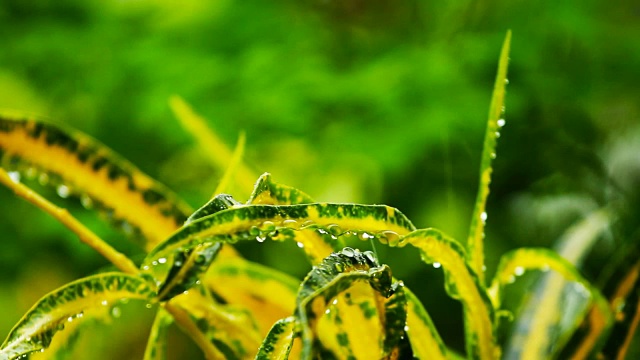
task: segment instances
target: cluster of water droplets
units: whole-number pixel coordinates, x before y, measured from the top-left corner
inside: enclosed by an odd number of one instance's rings
[[[238,239],[245,240],[255,240],[262,243],[268,240],[274,240],[279,241],[287,239],[293,236],[292,231],[314,231],[318,234],[329,240],[336,240],[340,237],[356,237],[363,241],[377,240],[384,244],[392,246],[397,245],[401,239],[400,235],[394,231],[386,230],[375,232],[360,230],[344,230],[339,224],[320,224],[311,220],[303,221],[299,221],[291,219],[287,219],[280,221],[264,221],[258,225],[251,226],[248,231],[237,233],[230,242],[234,242]],[[299,248],[304,248],[304,243],[298,242]]]
[[[16,165],[12,163],[7,174],[14,183],[18,183],[26,181],[32,181],[38,183],[40,186],[53,188],[57,196],[63,199],[74,198],[78,198],[82,207],[88,210],[96,210],[102,213],[117,227],[127,235],[137,237],[141,236],[140,231],[137,227],[125,220],[116,218],[112,209],[105,205],[101,202],[94,199],[88,194],[75,188],[71,185],[65,182],[60,175],[43,170],[17,161]]]

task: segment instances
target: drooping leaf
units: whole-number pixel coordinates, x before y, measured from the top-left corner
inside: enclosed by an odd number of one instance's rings
[[[167,331],[170,325],[173,323],[173,319],[163,308],[159,307],[152,326],[144,356],[144,360],[166,360],[167,344]]]
[[[171,262],[172,265],[166,278],[159,287],[158,294],[159,301],[165,301],[190,289],[200,281],[201,275],[205,273],[218,253],[222,245],[221,243],[215,243],[211,244],[200,244],[193,248],[188,249],[183,252],[176,252]]]
[[[17,171],[26,177],[39,175],[39,182],[45,182],[58,187],[58,193],[62,196],[79,196],[85,206],[96,208],[108,213],[120,228],[128,232],[139,233],[146,240],[144,246],[148,251],[182,225],[192,210],[163,186],[146,175],[130,163],[122,159],[105,146],[83,134],[46,123],[32,120],[18,120],[0,116],[0,153],[2,166],[10,170]]]
[[[252,314],[260,329],[261,336],[266,334],[267,330],[279,319],[289,316],[294,312],[299,281],[274,269],[258,264],[236,259],[217,259],[203,280],[203,284],[225,302],[248,309]]]
[[[380,205],[368,205],[316,203],[297,205],[252,205],[224,210],[197,220],[182,228],[153,250],[144,262],[148,265],[159,258],[170,256],[176,251],[209,242],[224,242],[231,243],[241,240],[251,240],[264,241],[268,238],[279,240],[296,239],[314,264],[332,252],[339,235],[347,229],[357,229],[373,236],[381,236],[385,238],[397,238],[399,234],[406,234],[414,228],[411,222],[399,211],[391,207]],[[295,238],[295,231],[314,229],[328,236],[321,237],[323,241],[303,242],[313,238]]]
[[[495,340],[493,324],[495,323],[495,315],[489,297],[474,271],[470,267],[467,262],[463,246],[436,229],[421,229],[389,242],[390,246],[404,247],[409,244],[419,249],[423,261],[429,264],[439,263],[444,271],[446,291],[452,297],[460,300],[463,306],[465,325],[467,354],[470,359],[494,359],[500,357],[500,349]]]
[[[310,196],[299,190],[292,187],[274,182],[270,174],[266,173],[261,175],[254,187],[254,189],[247,202],[247,204],[261,205],[291,205],[306,204],[315,202]]]
[[[366,282],[374,291],[374,302],[371,308],[362,310],[367,313],[366,320],[371,326],[366,327],[369,332],[381,329],[382,335],[378,344],[369,342],[366,347],[353,346],[350,341],[358,341],[345,332],[338,332],[334,335],[341,349],[332,349],[340,354],[356,358],[387,358],[398,352],[397,346],[404,333],[404,326],[406,319],[406,301],[402,284],[393,280],[390,270],[387,265],[379,265],[373,253],[369,252],[362,253],[355,249],[345,248],[341,252],[333,253],[319,265],[313,268],[302,283],[298,294],[296,314],[302,327],[302,359],[310,359],[316,346],[315,340],[319,333],[327,333],[320,330],[321,319],[331,313],[330,305],[337,305],[335,297],[348,291],[359,282]],[[359,349],[362,353],[356,353]]]
[[[505,124],[503,119],[505,90],[507,79],[508,58],[510,49],[511,31],[508,31],[502,47],[489,113],[481,160],[479,186],[472,216],[469,235],[467,243],[467,252],[468,260],[473,270],[478,276],[481,285],[484,285],[484,247],[483,242],[485,222],[487,218],[486,207],[486,203],[489,193],[492,169],[491,163],[496,154],[496,142],[500,129]]]
[[[563,347],[589,311],[593,307],[599,311],[604,323],[600,332],[606,331],[611,326],[612,318],[608,303],[600,293],[587,280],[583,278],[573,265],[553,251],[542,248],[522,248],[510,252],[502,256],[490,289],[497,308],[502,301],[503,287],[515,281],[516,277],[527,271],[535,270],[546,271],[552,270],[563,278],[549,279],[554,283],[546,287],[561,287],[565,285],[564,281],[569,281],[575,283],[575,290],[586,302],[585,306],[573,305],[576,309],[560,306],[556,297],[544,298],[538,303],[539,312],[533,318],[533,323],[529,324],[530,332],[525,337],[518,337],[517,342],[511,346],[518,349],[518,356],[536,358],[552,356]],[[560,321],[563,316],[566,320]]]
[[[419,300],[409,289],[405,287],[405,293],[407,300],[407,326],[406,330],[412,349],[414,358],[423,359],[443,360],[448,359],[448,353],[446,348],[430,317]]]
[[[276,322],[272,327],[260,347],[256,356],[255,360],[284,360],[289,358],[294,339],[296,322],[294,317],[287,317]]]
[[[199,292],[200,288],[195,288],[186,294],[175,297],[168,304],[180,308],[197,328],[189,331],[197,332],[199,338],[216,348],[216,352],[222,355],[224,359],[244,359],[254,356],[262,341],[262,337],[251,314],[244,310],[218,304],[209,297]],[[204,346],[199,344],[201,348]]]
[[[155,298],[155,289],[144,278],[118,273],[105,273],[81,279],[68,284],[46,295],[31,308],[11,331],[5,341],[0,348],[0,359],[15,359],[30,353],[46,349],[57,332],[63,329],[66,323],[72,321],[80,321],[84,310],[102,306],[124,299],[137,299],[151,301]]]

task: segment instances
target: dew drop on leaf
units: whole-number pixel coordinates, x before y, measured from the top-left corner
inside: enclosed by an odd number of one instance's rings
[[[121,314],[121,309],[119,307],[115,306],[111,309],[111,314],[113,318],[120,318]]]
[[[59,197],[64,198],[66,198],[70,195],[70,191],[69,187],[63,184],[62,184],[57,187],[56,191]]]
[[[21,177],[19,172],[15,171],[11,171],[7,173],[11,180],[15,183],[19,183]]]

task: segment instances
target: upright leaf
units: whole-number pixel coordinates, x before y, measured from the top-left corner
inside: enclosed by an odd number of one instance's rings
[[[484,246],[483,244],[485,223],[487,218],[486,207],[486,202],[489,194],[489,190],[492,168],[491,164],[492,160],[496,155],[496,140],[499,134],[500,129],[504,124],[503,114],[504,108],[505,87],[507,82],[507,76],[508,58],[510,46],[511,31],[508,31],[502,47],[489,113],[488,122],[485,136],[481,161],[479,186],[474,209],[472,216],[469,235],[467,245],[468,260],[472,268],[478,276],[481,285],[484,285]]]

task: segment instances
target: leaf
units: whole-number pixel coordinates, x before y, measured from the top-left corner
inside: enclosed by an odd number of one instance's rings
[[[463,246],[436,229],[420,229],[400,238],[393,246],[403,247],[409,244],[419,249],[423,261],[429,264],[436,263],[440,264],[444,271],[445,277],[445,287],[448,294],[452,297],[461,301],[464,311],[467,354],[470,359],[494,359],[500,357],[500,349],[495,342],[494,330],[493,325],[496,318],[488,295],[481,285],[477,276],[467,263]]]
[[[570,281],[576,283],[576,291],[587,298],[590,302],[601,314],[604,319],[604,331],[611,326],[611,314],[606,299],[587,280],[583,278],[571,263],[553,251],[545,248],[522,248],[510,252],[502,256],[490,290],[498,308],[502,299],[503,287],[515,281],[516,276],[522,275],[525,271],[536,270],[547,271],[552,270],[562,277],[564,281]],[[512,346],[518,349],[519,356],[537,358],[552,356],[557,351],[561,350],[588,312],[589,307],[575,309],[560,306],[556,297],[544,297],[537,305],[537,314],[532,317],[533,323],[528,324],[530,331],[527,335]],[[565,286],[561,279],[550,279],[553,283],[546,288]],[[558,319],[572,314],[573,317],[561,323]]]
[[[124,299],[137,299],[150,301],[154,299],[156,293],[146,280],[139,277],[117,273],[105,273],[81,279],[68,284],[46,295],[30,309],[12,330],[0,348],[0,359],[15,359],[27,354],[46,349],[57,332],[63,329],[66,323],[72,321],[79,321],[85,310],[106,305]]]
[[[205,341],[217,348],[218,357],[222,356],[226,359],[242,359],[254,356],[261,343],[262,339],[252,316],[248,312],[229,306],[220,305],[205,295],[198,292],[196,288],[187,294],[175,297],[168,304],[180,308],[197,328],[188,330],[190,334],[198,334],[200,341]],[[204,350],[205,346],[199,343],[200,347]]]
[[[168,102],[175,115],[185,129],[197,140],[198,144],[208,158],[215,167],[223,171],[231,164],[229,159],[233,159],[232,151],[217,135],[212,129],[205,119],[199,115],[179,96],[172,96]],[[243,164],[239,163],[233,177],[234,182],[242,189],[250,189],[253,185],[254,179],[258,176]]]
[[[199,282],[202,274],[206,272],[212,262],[218,253],[222,245],[221,243],[216,243],[212,244],[201,244],[193,248],[175,254],[172,262],[172,266],[166,278],[159,287],[158,294],[159,301],[166,301],[189,290]]]
[[[302,327],[302,359],[310,359],[314,351],[315,344],[314,340],[318,334],[327,334],[320,329],[319,322],[325,315],[329,315],[332,310],[331,305],[337,305],[333,299],[340,294],[345,293],[359,282],[366,282],[375,292],[375,303],[371,309],[362,309],[368,313],[365,320],[369,326],[364,325],[368,333],[380,328],[383,332],[382,341],[377,348],[371,342],[364,348],[356,346],[350,342],[359,340],[350,338],[346,332],[337,332],[335,336],[343,354],[345,353],[354,358],[385,358],[397,351],[398,342],[404,334],[404,324],[406,320],[406,300],[404,296],[403,285],[398,282],[394,282],[389,269],[387,265],[379,265],[372,252],[362,253],[355,249],[345,248],[341,252],[332,254],[323,260],[320,265],[313,268],[301,285],[298,295],[296,314]],[[363,349],[366,353],[356,353],[357,349]]]
[[[268,238],[279,240],[297,240],[312,262],[315,263],[332,252],[339,235],[343,234],[343,229],[358,229],[372,236],[379,236],[384,239],[397,238],[398,234],[407,233],[413,229],[411,222],[399,211],[391,207],[380,205],[368,205],[316,203],[297,205],[252,205],[224,210],[197,220],[182,228],[153,250],[146,259],[144,264],[148,265],[160,258],[170,256],[174,253],[200,244],[218,242],[232,243],[242,240],[251,240],[264,241]],[[318,241],[313,238],[296,238],[296,230],[316,230],[324,234],[323,241]]]
[[[620,282],[610,301],[611,308],[614,312],[615,320],[614,324],[608,339],[602,350],[603,355],[609,359],[624,359],[632,343],[632,340],[640,322],[640,260],[629,269],[627,273]],[[590,344],[586,340],[584,344]]]
[[[152,326],[144,356],[144,360],[166,360],[167,342],[166,338],[168,327],[173,323],[173,319],[163,308],[159,307]]]
[[[214,196],[221,193],[226,191],[232,178],[238,167],[242,165],[242,157],[244,153],[246,138],[245,133],[241,132],[238,138],[238,141],[230,162],[213,194]]]
[[[39,173],[39,181],[58,187],[58,193],[65,197],[73,195],[81,197],[84,205],[93,207],[107,213],[122,230],[134,234],[138,233],[146,239],[145,248],[149,250],[181,226],[191,209],[163,186],[146,175],[130,163],[122,159],[104,145],[79,132],[69,130],[47,123],[29,120],[18,120],[0,116],[0,150],[2,166],[10,170],[19,171],[25,178]]]
[[[255,360],[283,360],[288,359],[293,344],[294,336],[294,331],[296,323],[294,317],[287,317],[276,322],[270,330],[260,347],[256,356]]]
[[[507,75],[508,59],[510,47],[511,31],[509,30],[504,41],[502,48],[493,92],[489,112],[487,128],[485,136],[481,161],[479,186],[476,200],[471,222],[469,235],[467,243],[467,250],[468,260],[473,270],[477,274],[481,285],[484,285],[484,247],[483,243],[485,220],[486,222],[486,203],[489,193],[492,169],[491,162],[494,157],[495,159],[497,138],[500,128],[505,124],[502,118],[504,111],[504,105],[505,89],[507,81]]]
[[[448,359],[447,350],[429,315],[419,300],[409,289],[405,287],[405,293],[407,300],[407,326],[406,330],[412,349],[414,358],[438,360],[439,359]]]
[[[306,204],[315,202],[310,196],[303,192],[292,187],[276,183],[272,179],[270,173],[264,173],[257,181],[247,203],[256,205],[260,204],[267,205],[289,205]]]
[[[203,284],[225,302],[248,309],[252,314],[260,329],[260,334],[264,335],[273,324],[278,320],[293,314],[295,308],[297,291],[299,287],[299,281],[288,275],[262,265],[237,259],[217,259],[203,280]]]

